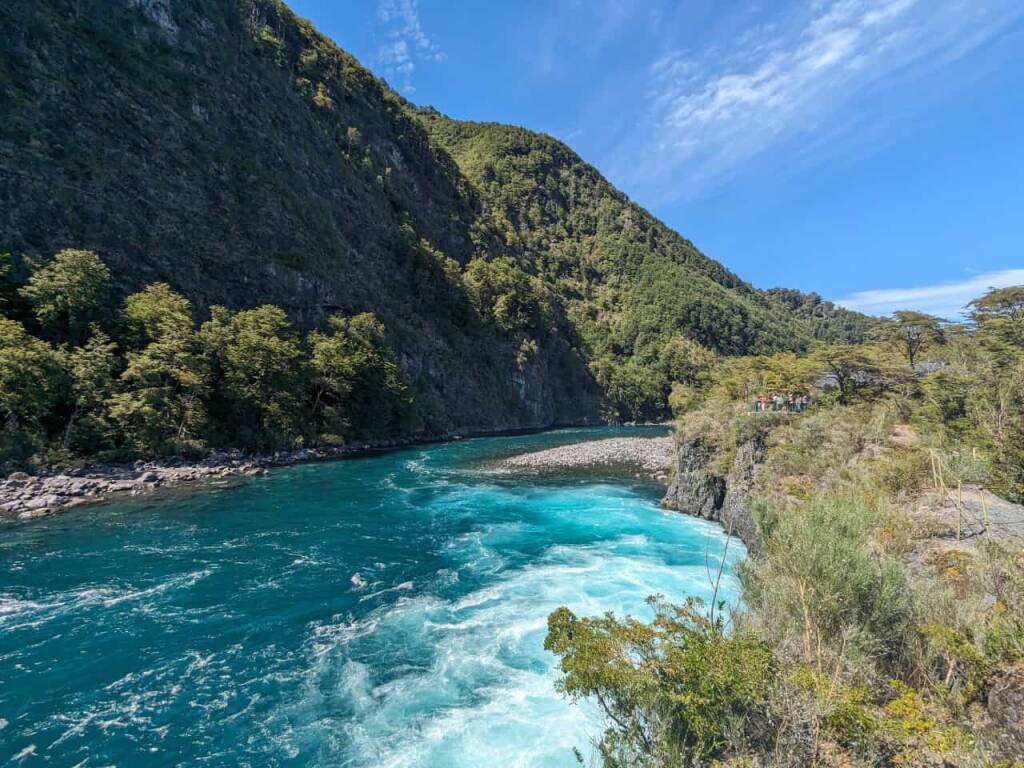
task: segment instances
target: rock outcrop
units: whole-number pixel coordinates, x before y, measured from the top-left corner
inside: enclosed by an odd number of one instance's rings
[[[663,508],[672,509],[711,520],[717,520],[725,495],[725,483],[723,479],[715,475],[709,467],[714,452],[713,447],[702,439],[697,439],[679,444],[677,451],[674,475],[662,503]]]
[[[758,435],[741,445],[738,449],[725,480],[726,494],[718,516],[723,526],[743,541],[749,551],[753,551],[760,546],[752,508],[752,499],[763,464],[766,452],[766,447],[762,436]]]
[[[718,475],[712,465],[715,450],[705,439],[699,438],[682,442],[677,448],[675,473],[662,502],[663,507],[718,522],[740,539],[750,551],[757,550],[759,543],[751,503],[751,499],[764,458],[765,448],[762,436],[757,436],[740,446],[725,479]]]

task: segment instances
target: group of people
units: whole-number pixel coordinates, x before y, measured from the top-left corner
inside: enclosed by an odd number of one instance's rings
[[[759,394],[752,405],[752,409],[757,412],[802,412],[810,403],[810,396],[806,394],[797,394],[791,392],[787,395],[779,394],[771,395]]]

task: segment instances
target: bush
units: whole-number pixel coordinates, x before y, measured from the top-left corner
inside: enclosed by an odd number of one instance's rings
[[[763,507],[758,517],[765,555],[748,561],[740,571],[744,594],[759,626],[778,646],[789,650],[790,655],[820,670],[835,668],[850,653],[866,654],[887,664],[899,656],[911,614],[903,569],[872,550],[868,542],[882,514],[881,501],[858,492],[832,492],[783,509],[771,506]]]
[[[580,619],[564,607],[550,614],[545,648],[559,656],[562,673],[558,688],[575,700],[591,696],[603,708],[611,724],[598,745],[606,767],[692,765],[724,751],[731,729],[756,726],[751,722],[762,716],[774,673],[774,661],[768,645],[743,632],[725,633],[722,619],[709,619],[702,603],[692,599],[682,606],[665,605],[652,599],[658,613],[651,623],[609,616]]]

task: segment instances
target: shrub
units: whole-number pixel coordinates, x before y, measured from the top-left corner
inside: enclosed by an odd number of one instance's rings
[[[651,623],[613,617],[579,618],[563,607],[550,615],[545,648],[559,656],[562,673],[558,688],[574,699],[593,698],[608,716],[610,725],[598,746],[606,766],[663,766],[690,765],[720,753],[726,745],[729,730],[760,716],[769,695],[775,667],[771,651],[764,643],[743,632],[725,633],[722,619],[709,619],[701,602],[692,599],[682,606],[665,605],[652,600],[658,613]]]

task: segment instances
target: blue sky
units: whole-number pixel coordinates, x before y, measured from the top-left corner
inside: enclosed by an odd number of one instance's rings
[[[966,300],[992,285],[1024,283],[1024,4],[1018,0],[737,0],[517,0],[292,0],[291,6],[411,100],[462,119],[491,120],[521,125],[562,138],[622,190],[754,285],[798,287],[876,314],[909,306],[953,317]]]

